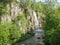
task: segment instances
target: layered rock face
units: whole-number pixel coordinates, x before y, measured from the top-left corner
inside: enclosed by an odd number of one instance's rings
[[[28,9],[26,10],[30,10],[25,12],[25,9],[21,7],[19,6],[21,5],[11,3],[10,9],[8,13],[9,14],[7,14],[3,16],[1,16],[1,23],[10,22],[12,22],[16,20],[17,18],[18,22],[17,20],[16,23],[18,26],[20,30],[27,30],[25,31],[24,32],[24,33],[28,31],[33,30],[31,31],[35,30],[35,27],[34,22],[35,24],[34,19],[35,21],[33,14],[34,16],[33,11],[32,9]],[[42,28],[43,20],[41,18],[41,16],[44,14],[37,12],[35,12],[37,16],[40,28],[41,26]],[[22,16],[24,12],[24,15],[25,13],[24,17]],[[20,19],[23,18],[23,20]],[[23,17],[20,17],[21,16]],[[25,20],[25,21],[24,22],[24,20]]]
[[[10,22],[11,22],[11,16],[9,15],[5,15],[7,16],[2,16],[1,19],[1,23]]]
[[[23,13],[24,9],[21,8],[21,6],[20,8],[18,4],[14,4],[12,3],[9,11],[8,14],[5,15],[1,17],[1,22],[10,22],[10,21],[15,19],[15,17],[16,19],[18,15]]]

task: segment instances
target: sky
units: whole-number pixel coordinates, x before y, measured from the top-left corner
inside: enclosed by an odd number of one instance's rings
[[[36,0],[37,2],[41,1],[44,2],[44,0]]]
[[[57,1],[60,2],[60,0]]]
[[[38,2],[40,1],[44,2],[44,0],[35,0]],[[57,1],[60,2],[60,0]]]

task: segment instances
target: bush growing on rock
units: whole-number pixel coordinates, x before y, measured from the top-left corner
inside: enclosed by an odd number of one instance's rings
[[[7,26],[7,24],[0,24],[0,45],[6,45],[10,42],[9,35],[10,37],[9,29],[10,25]]]

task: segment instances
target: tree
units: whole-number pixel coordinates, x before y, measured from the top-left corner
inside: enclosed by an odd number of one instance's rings
[[[46,41],[45,39],[46,43],[49,43],[51,45],[60,45],[59,40],[60,42],[60,35],[59,37],[60,31],[59,26],[60,28],[59,24],[60,26],[60,15],[59,17],[60,14],[58,9],[54,7],[56,6],[53,6],[57,3],[53,3],[56,1],[49,0],[48,2],[47,0],[47,3],[45,7],[46,11],[45,9],[45,16],[46,16],[45,20],[45,24],[44,28],[46,35],[46,39],[45,37]],[[51,6],[50,7],[50,5],[51,5]]]

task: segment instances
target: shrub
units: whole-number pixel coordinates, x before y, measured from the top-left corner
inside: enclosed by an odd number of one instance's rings
[[[58,15],[60,15],[59,11],[55,10],[57,11],[53,10],[55,11],[49,11],[51,12],[47,13],[47,15],[45,19],[46,22],[45,23],[44,30],[46,31],[46,35],[45,40],[46,38],[45,42],[48,43],[45,45],[49,45],[48,44],[51,45],[60,45],[59,40],[60,42],[60,35],[59,37],[60,33],[60,16]]]
[[[0,45],[6,45],[10,42],[9,39],[10,34],[9,31],[9,24],[7,27],[7,23],[5,24],[0,24]]]

